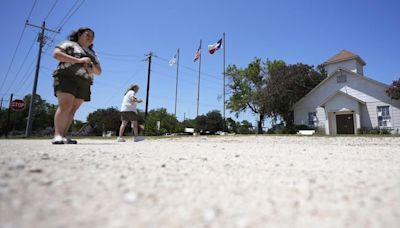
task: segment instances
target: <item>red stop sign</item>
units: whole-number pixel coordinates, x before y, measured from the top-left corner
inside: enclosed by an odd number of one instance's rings
[[[25,105],[25,104],[24,100],[18,99],[16,99],[12,101],[11,105],[11,109],[15,111],[20,111],[24,109]]]

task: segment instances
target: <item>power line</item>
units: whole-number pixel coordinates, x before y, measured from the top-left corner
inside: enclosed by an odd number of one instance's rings
[[[53,5],[46,17],[45,16],[44,21],[46,21],[49,16],[52,12],[56,5],[58,1],[59,0],[56,0]]]
[[[102,56],[108,56],[106,55],[113,57],[127,57],[127,58],[131,57],[140,58],[141,60],[142,56],[141,55],[133,54],[117,54],[106,52],[100,51],[102,52],[98,51],[96,53],[101,55]]]
[[[17,46],[14,52],[9,66],[3,81],[2,82],[0,88],[0,92],[3,87],[6,81],[8,76],[13,63],[18,49],[19,47],[23,36],[26,28],[26,24],[24,24],[23,29],[20,36],[19,40],[17,44]],[[34,8],[36,8],[35,7],[37,0],[35,0],[28,15],[26,20],[28,21],[29,20]]]
[[[37,0],[35,0],[32,7],[31,8],[31,9],[26,20],[29,20],[34,8],[36,4]]]
[[[7,89],[4,93],[4,94],[8,94],[7,93],[10,89],[11,88],[13,87],[14,83],[21,71],[23,67],[23,66],[25,63],[36,41],[36,38],[35,38],[32,43],[22,63],[20,67],[19,68],[18,72],[16,74],[13,78],[13,80],[10,84]]]
[[[202,71],[202,75],[205,75],[217,80],[223,80],[218,77],[214,75],[207,73],[206,73]],[[180,64],[180,66],[181,66],[186,69],[194,72],[198,73],[198,70],[195,69],[185,65]],[[170,61],[166,59],[161,57],[156,57],[159,59],[163,61],[168,63]]]
[[[76,0],[74,4],[72,6],[68,11],[67,13],[56,27],[59,33],[60,32],[64,26],[72,17],[80,7],[81,7],[85,0],[82,1],[80,5],[76,8],[74,7],[78,4],[80,0]],[[53,43],[55,38],[58,34],[58,33],[53,33],[53,35],[52,37],[48,37],[50,42]],[[51,47],[50,44],[44,51],[45,54]],[[74,9],[75,8],[75,11]]]
[[[190,81],[187,77],[185,78],[186,77],[182,77],[178,80],[188,83],[187,84],[193,85],[197,85],[197,83],[195,81],[191,80]],[[160,71],[152,69],[151,72],[156,73],[158,74],[156,75],[164,75],[170,78],[171,78],[175,77],[173,75],[168,73],[164,73]],[[212,87],[208,84],[201,86],[204,87],[214,90],[217,88]],[[205,82],[209,82],[213,84],[211,85],[215,85],[215,82],[207,81]]]
[[[72,17],[76,12],[82,5],[85,1],[86,0],[82,0],[82,2],[80,4],[71,14],[64,22],[59,28],[60,31],[61,29]],[[74,5],[70,10],[69,13],[77,3],[78,2],[80,1],[78,0],[77,0]]]
[[[60,22],[56,27],[57,28],[60,30],[61,30],[62,26],[61,26],[66,19],[73,9],[77,4],[79,1],[80,0],[76,0],[74,4],[72,6],[68,11],[61,21]]]
[[[33,71],[34,68],[33,68],[35,59],[33,59],[30,65],[24,75],[19,84],[19,86],[14,93],[15,94],[17,94],[24,86],[27,81],[27,80],[29,77],[29,75],[32,75]],[[26,89],[21,91],[21,93],[25,92],[27,89],[26,87]]]

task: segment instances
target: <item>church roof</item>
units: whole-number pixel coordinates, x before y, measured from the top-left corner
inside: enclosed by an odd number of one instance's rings
[[[341,51],[324,62],[324,65],[326,65],[334,63],[341,62],[347,60],[355,59],[356,60],[362,65],[366,65],[366,64],[361,58],[361,57],[351,52],[346,50],[343,50]]]

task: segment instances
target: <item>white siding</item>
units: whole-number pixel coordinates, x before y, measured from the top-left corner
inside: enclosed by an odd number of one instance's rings
[[[391,103],[390,109],[390,113],[392,120],[392,126],[394,130],[394,133],[400,133],[400,100],[393,100]]]
[[[380,102],[368,103],[367,106],[368,111],[372,126],[372,128],[374,128],[378,127],[378,123],[377,108],[379,106],[389,106],[389,112],[391,117],[391,121],[392,127],[393,128],[395,132],[400,130],[400,106],[399,101],[391,101],[388,103],[384,102]]]
[[[334,113],[329,113],[329,129],[326,129],[326,133],[329,134],[336,134],[337,130],[336,125],[336,118]]]
[[[350,97],[346,95],[339,93],[331,99],[325,104],[325,108],[326,112],[334,112],[353,111],[357,111],[359,108],[358,102]]]
[[[356,67],[356,73],[361,74],[359,75],[364,75],[363,70],[363,66],[357,62]]]
[[[317,111],[318,127],[320,128],[324,128],[326,127],[326,123],[325,125],[327,119],[326,116],[325,109],[321,107],[319,107],[318,106]]]
[[[361,128],[363,127],[368,128],[372,128],[372,123],[370,117],[369,111],[366,105],[364,104],[360,104],[360,120]]]
[[[339,68],[343,68],[353,72],[356,73],[360,72],[359,71],[359,67],[356,65],[359,65],[355,59],[351,59],[353,60],[349,60],[335,63],[331,64],[325,66],[325,68],[328,74],[329,75],[334,72]],[[362,69],[362,66],[361,67]]]
[[[326,117],[324,108],[320,107],[314,108],[316,107],[312,108],[307,108],[297,109],[294,116],[294,123],[298,125],[308,125],[308,113],[311,112],[316,112],[317,119],[317,123],[318,127],[320,127],[324,128],[325,127],[325,123],[327,119]]]

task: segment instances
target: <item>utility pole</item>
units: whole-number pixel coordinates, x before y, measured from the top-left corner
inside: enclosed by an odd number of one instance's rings
[[[177,114],[176,116],[177,108],[177,103],[178,87],[178,82],[179,66],[179,47],[177,50],[177,64],[176,79],[176,86],[175,101],[175,111],[174,113],[176,118]]]
[[[153,55],[155,55],[151,52],[148,52],[150,53],[145,56],[148,57],[144,60],[148,60],[148,75],[147,84],[146,99],[145,114],[145,118],[147,117],[148,113],[148,107],[149,97],[150,81],[151,64],[151,60]]]
[[[38,35],[39,49],[36,67],[35,75],[32,93],[29,109],[28,120],[26,128],[25,136],[29,137],[30,135],[31,137],[32,129],[33,115],[35,107],[34,106],[34,102],[36,95],[37,84],[38,80],[40,67],[40,63],[42,51],[42,49],[45,43],[45,37],[44,32],[47,31],[53,32],[55,33],[59,33],[59,31],[52,30],[45,27],[45,22],[44,20],[41,27],[36,25],[30,24],[28,20],[27,19],[26,24],[27,25],[41,29],[41,31]]]
[[[226,125],[225,108],[226,110],[225,103],[225,80],[226,76],[225,61],[225,49],[226,45],[225,36],[225,31],[223,34],[223,131],[224,133],[227,132]]]
[[[199,48],[200,52],[199,63],[198,78],[198,84],[197,99],[197,113],[196,118],[198,117],[199,113],[199,105],[200,89],[200,83],[201,67],[201,60],[202,58],[201,53],[202,40],[200,40],[200,44]]]

